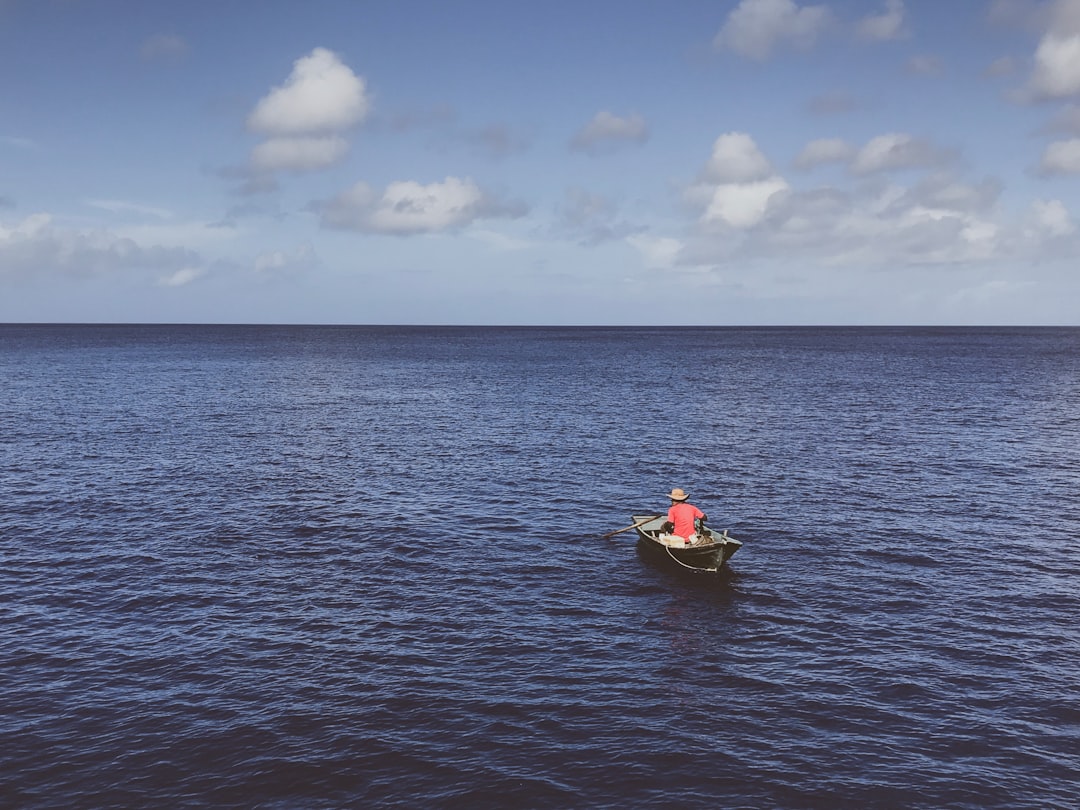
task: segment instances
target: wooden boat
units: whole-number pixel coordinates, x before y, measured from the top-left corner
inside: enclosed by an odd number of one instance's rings
[[[721,532],[702,526],[700,532],[709,538],[704,542],[688,545],[666,541],[661,529],[667,518],[663,516],[634,515],[633,520],[638,537],[638,547],[645,554],[660,561],[669,563],[694,573],[715,573],[742,545],[741,541],[729,536],[726,529]]]

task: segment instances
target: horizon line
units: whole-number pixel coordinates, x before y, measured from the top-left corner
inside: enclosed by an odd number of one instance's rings
[[[1065,329],[1080,328],[1080,324],[1061,323],[1057,324],[995,323],[966,324],[954,323],[810,323],[680,324],[584,323],[576,324],[540,323],[417,323],[276,322],[144,321],[0,321],[0,327],[62,326],[67,327],[260,327],[335,328],[432,328],[491,329],[658,329],[692,330],[705,329],[972,329]]]

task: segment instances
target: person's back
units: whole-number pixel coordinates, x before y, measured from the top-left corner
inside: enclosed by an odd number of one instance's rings
[[[689,495],[680,488],[675,488],[669,494],[672,504],[668,511],[668,522],[671,526],[670,533],[681,538],[690,544],[698,538],[695,523],[696,519],[707,520],[707,515],[697,507],[688,502]]]
[[[696,533],[695,523],[696,519],[705,517],[704,513],[694,505],[687,502],[680,502],[672,505],[668,512],[668,518],[673,524],[672,534],[688,539]]]

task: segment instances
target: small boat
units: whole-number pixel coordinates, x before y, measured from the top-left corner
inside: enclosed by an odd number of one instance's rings
[[[707,540],[689,546],[680,538],[671,539],[660,530],[666,521],[666,516],[634,515],[633,520],[638,537],[638,547],[644,553],[658,560],[674,564],[693,573],[715,573],[742,546],[742,542],[728,535],[726,529],[720,532],[704,526],[700,527],[699,534],[704,534]]]

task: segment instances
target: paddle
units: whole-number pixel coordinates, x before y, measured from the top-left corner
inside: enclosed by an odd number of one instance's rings
[[[613,531],[603,535],[603,539],[607,539],[616,535],[642,526],[660,517],[661,516],[652,516],[630,526]]]

